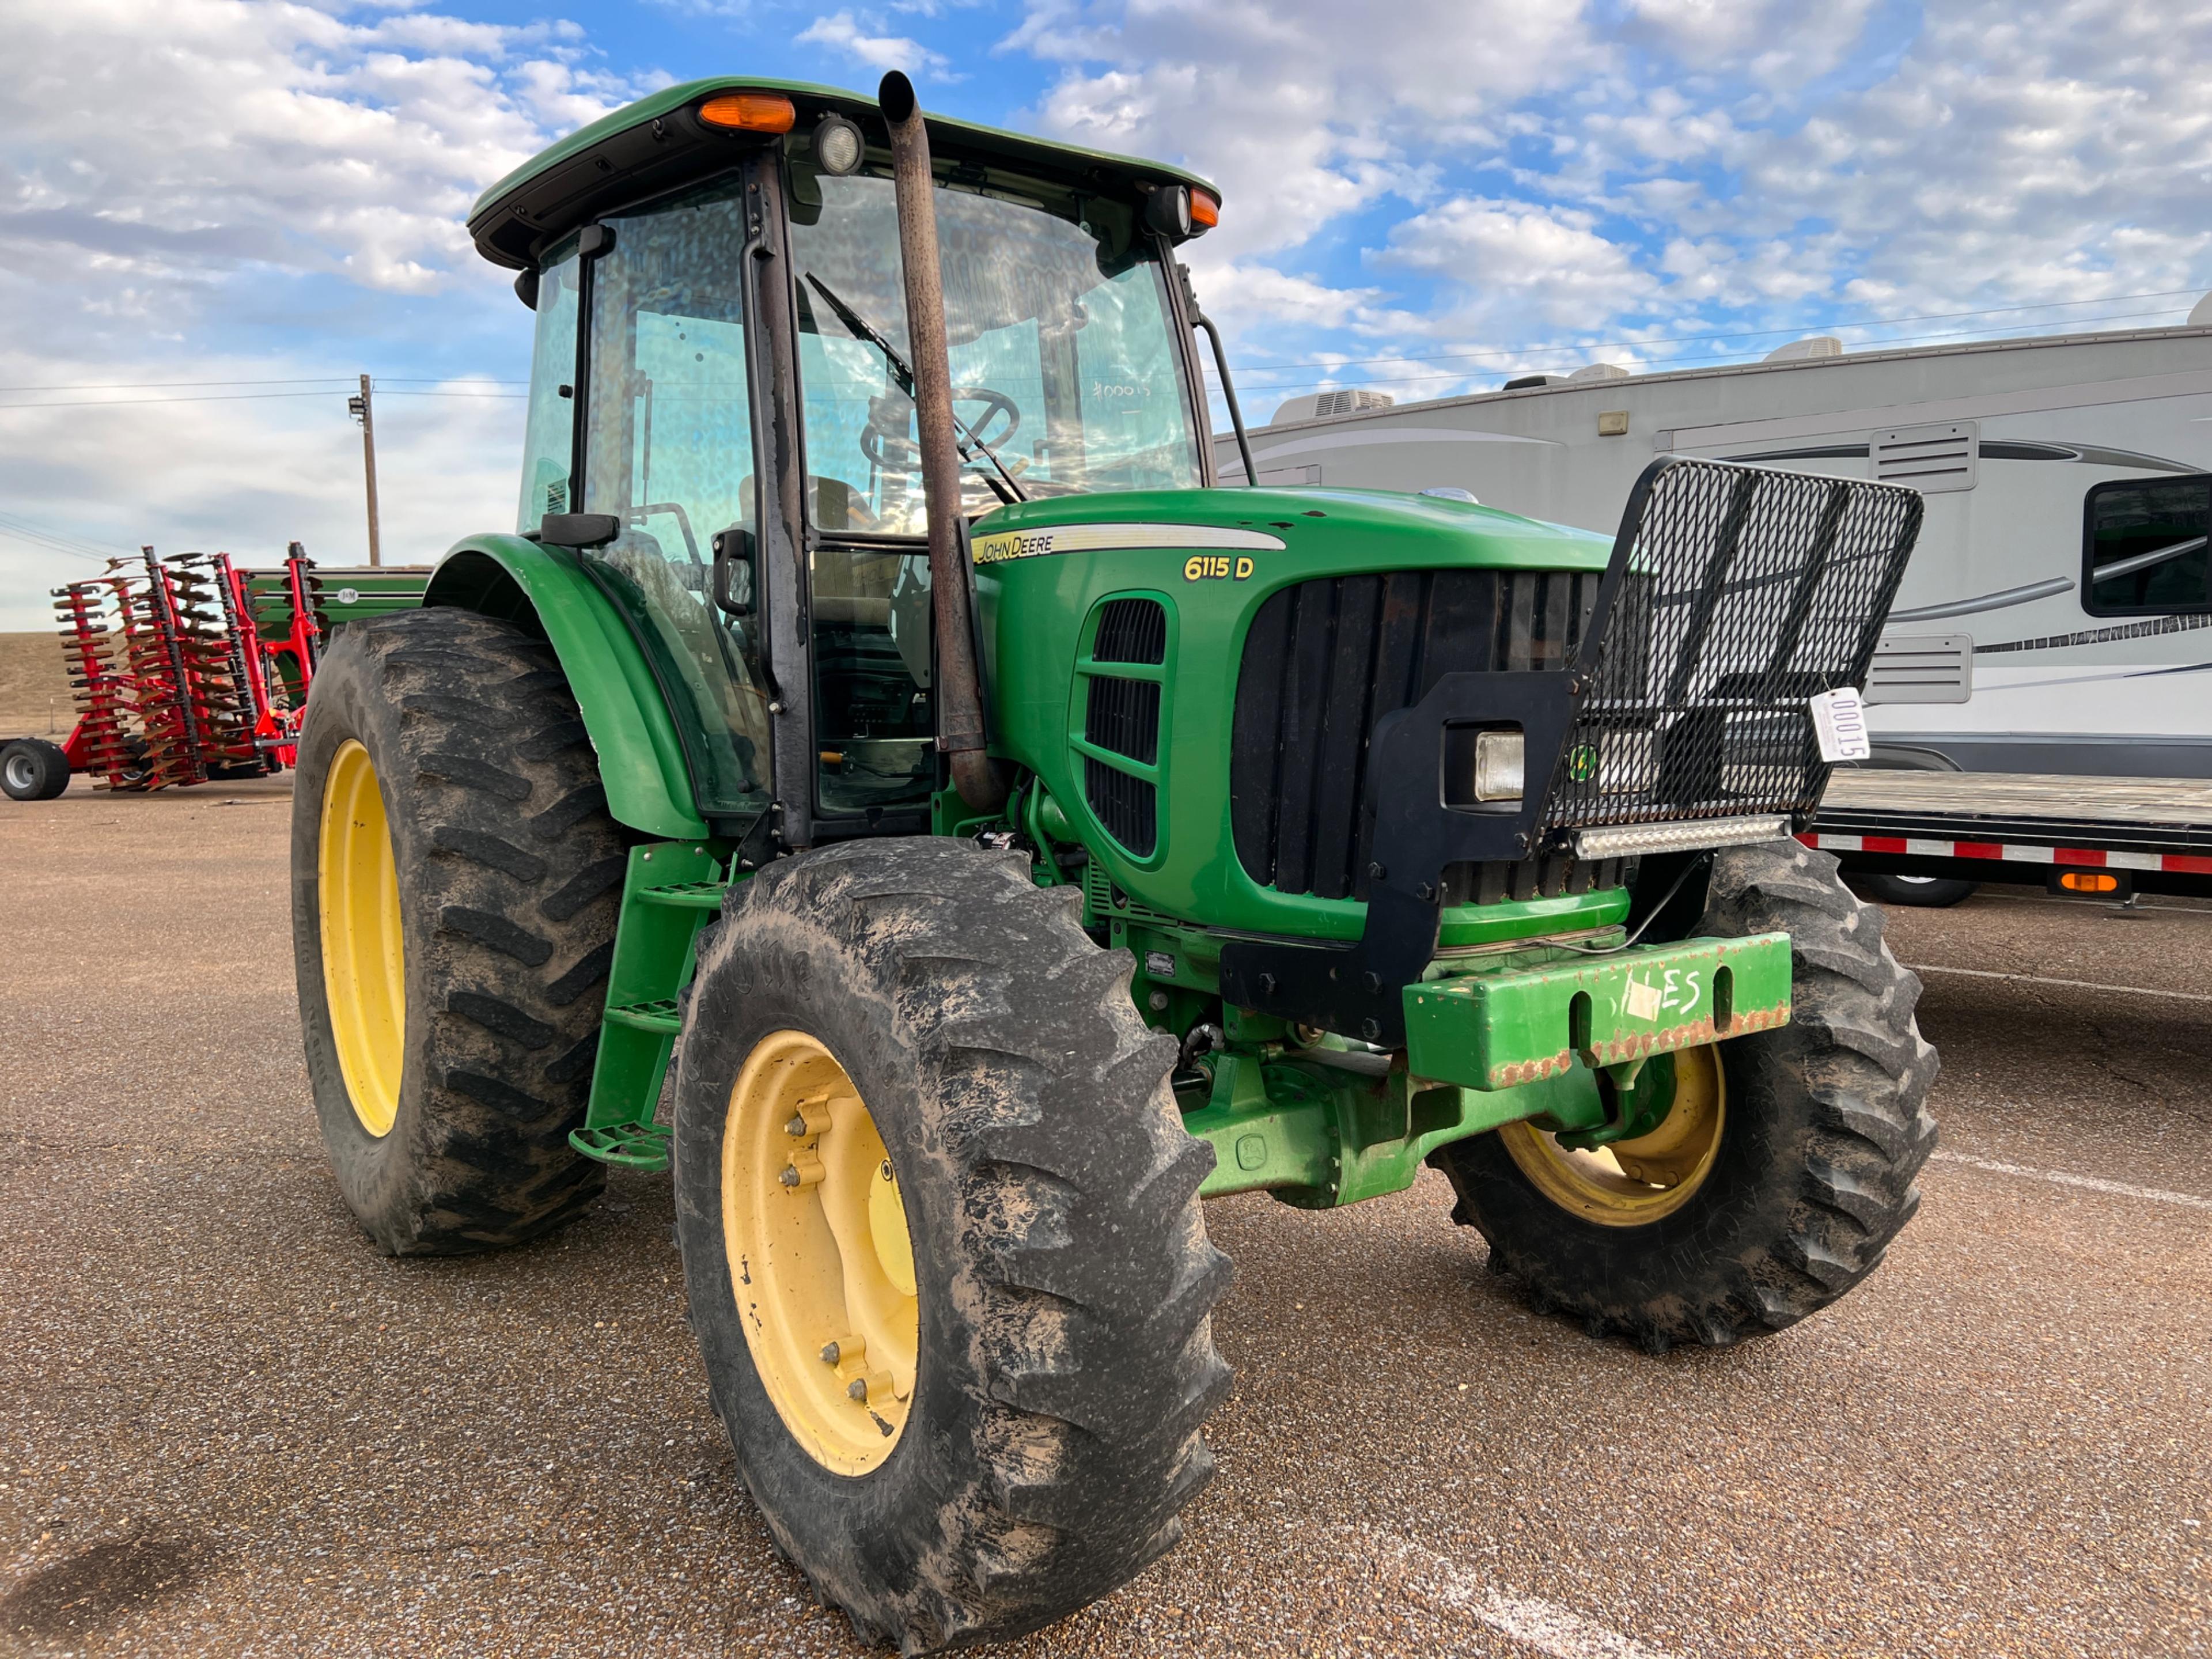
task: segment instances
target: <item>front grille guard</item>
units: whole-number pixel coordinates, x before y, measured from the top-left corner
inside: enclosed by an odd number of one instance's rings
[[[1447,674],[1417,703],[1376,725],[1369,769],[1379,780],[1365,933],[1349,948],[1248,940],[1224,945],[1222,991],[1231,1003],[1381,1043],[1403,1042],[1402,987],[1418,978],[1436,951],[1445,866],[1571,850],[1580,831],[1697,819],[1786,817],[1801,825],[1816,807],[1829,770],[1819,756],[1807,701],[1822,690],[1862,684],[1922,521],[1923,500],[1910,489],[1700,459],[1656,460],[1632,489],[1587,631],[1567,671]],[[1462,811],[1442,806],[1435,787],[1448,725],[1517,724],[1524,732],[1527,778],[1549,781],[1516,807]]]
[[[1645,472],[1632,496],[1599,600],[1595,647],[1577,665],[1587,685],[1550,778],[1540,829],[1547,845],[1577,829],[1779,813],[1802,820],[1816,807],[1830,769],[1819,756],[1808,700],[1823,690],[1862,684],[1922,519],[1923,498],[1909,489],[1702,460],[1660,461]]]

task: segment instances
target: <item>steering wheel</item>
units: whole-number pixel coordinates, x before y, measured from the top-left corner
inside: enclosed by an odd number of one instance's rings
[[[955,387],[951,395],[955,401],[982,402],[986,407],[980,419],[965,421],[966,427],[980,439],[988,439],[992,448],[1001,449],[1022,425],[1019,408],[1010,397],[994,389],[984,387]],[[913,452],[913,441],[902,432],[890,432],[872,419],[860,432],[858,445],[863,457],[881,471],[909,471],[918,466],[918,459]],[[1002,414],[1006,419],[1005,431],[990,438],[989,428]],[[886,453],[902,446],[910,452],[906,458]],[[978,455],[977,462],[987,466],[989,463]],[[961,441],[956,428],[956,441]]]
[[[1002,449],[1018,430],[1022,421],[1018,407],[1008,395],[988,387],[955,387],[951,393],[952,399],[981,402],[987,405],[981,418],[965,422],[979,441],[987,440],[993,449]],[[1003,413],[1006,420],[1006,430],[994,438],[989,434],[990,424]]]

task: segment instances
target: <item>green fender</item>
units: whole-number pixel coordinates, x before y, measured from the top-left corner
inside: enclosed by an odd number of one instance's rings
[[[455,544],[438,564],[424,592],[423,605],[450,605],[533,627],[551,644],[567,676],[598,760],[611,813],[617,821],[659,839],[702,839],[709,830],[697,812],[681,741],[660,689],[625,621],[572,554],[514,534],[471,536]]]

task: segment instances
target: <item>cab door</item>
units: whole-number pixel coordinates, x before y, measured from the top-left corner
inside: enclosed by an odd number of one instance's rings
[[[733,176],[635,212],[609,217],[584,232],[577,257],[582,356],[571,387],[580,414],[575,434],[576,511],[614,515],[622,527],[615,541],[584,552],[587,568],[628,614],[669,703],[684,743],[700,811],[718,818],[752,818],[767,806],[773,792],[769,696],[753,596],[756,575],[741,553],[755,544],[759,500],[738,247],[745,241],[742,183]],[[714,588],[718,538],[738,564],[720,604]],[[540,483],[538,498],[550,503],[550,484]]]

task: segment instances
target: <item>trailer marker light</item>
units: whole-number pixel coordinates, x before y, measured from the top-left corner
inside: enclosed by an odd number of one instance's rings
[[[1194,188],[1190,193],[1191,234],[1200,234],[1218,224],[1220,200],[1206,191]]]
[[[2103,893],[2117,891],[2119,883],[2116,877],[2101,872],[2073,870],[2062,872],[2057,878],[2060,885],[2071,891],[2088,893]]]
[[[1598,860],[1755,843],[1787,838],[1790,835],[1789,819],[1780,816],[1754,816],[1655,823],[1594,827],[1577,830],[1575,839],[1577,856],[1588,860]]]
[[[795,122],[795,109],[790,99],[778,94],[758,93],[732,93],[709,98],[698,107],[697,115],[702,121],[714,127],[776,134],[790,132]]]

